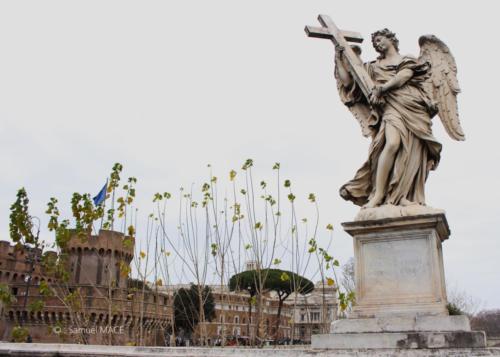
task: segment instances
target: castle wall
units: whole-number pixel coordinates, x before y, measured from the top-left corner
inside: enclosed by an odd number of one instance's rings
[[[165,345],[164,331],[172,322],[171,300],[164,294],[153,291],[147,286],[143,297],[141,289],[132,289],[127,286],[127,277],[120,274],[120,264],[129,265],[133,257],[133,244],[124,244],[125,237],[121,233],[101,230],[98,236],[80,237],[73,235],[63,253],[68,253],[67,268],[70,274],[69,281],[59,280],[44,270],[39,262],[35,264],[28,290],[27,278],[31,267],[26,258],[28,255],[41,257],[42,251],[31,251],[27,248],[15,249],[8,241],[0,241],[0,282],[8,285],[17,300],[9,306],[0,306],[1,319],[0,324],[0,338],[4,341],[10,341],[13,327],[20,325],[28,329],[33,342],[76,343],[108,344],[110,339],[112,344],[122,345],[135,342],[141,329],[143,333],[143,345]],[[40,296],[40,281],[46,281],[54,293],[52,297]],[[29,306],[35,301],[43,301],[44,305],[41,311],[31,312]],[[74,292],[78,293],[75,305],[69,304],[65,297]],[[57,252],[46,252],[45,254],[57,257]]]

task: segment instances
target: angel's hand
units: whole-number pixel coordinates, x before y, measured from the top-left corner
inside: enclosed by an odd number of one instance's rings
[[[372,105],[380,105],[383,101],[382,97],[383,91],[383,87],[379,85],[376,85],[371,92],[369,100]]]
[[[336,46],[335,44],[335,52],[336,58],[340,59],[341,58],[343,53],[345,49],[342,45],[337,44]]]
[[[385,92],[385,88],[381,85],[377,85],[373,88],[372,92],[377,98],[381,98],[382,96]]]

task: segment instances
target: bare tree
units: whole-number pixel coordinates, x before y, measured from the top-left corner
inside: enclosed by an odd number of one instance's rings
[[[355,268],[354,257],[350,257],[347,262],[342,265],[341,270],[342,277],[341,280],[341,284],[345,291],[350,292],[354,292],[355,290]]]
[[[480,299],[476,298],[469,294],[464,290],[459,288],[456,284],[452,285],[447,285],[448,308],[454,309],[458,309],[457,313],[462,312],[470,317],[475,316],[477,312],[481,310],[483,303]]]
[[[471,326],[473,330],[485,331],[488,337],[500,337],[500,309],[495,309],[493,310],[485,310],[481,311],[471,318]]]

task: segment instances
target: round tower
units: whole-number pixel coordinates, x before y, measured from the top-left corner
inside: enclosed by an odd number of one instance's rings
[[[123,233],[109,230],[100,230],[98,235],[85,236],[78,236],[76,232],[72,232],[72,235],[67,246],[67,250],[69,254],[69,266],[71,273],[71,283],[78,285],[108,286],[111,285],[120,288],[127,288],[127,282],[121,273],[123,267],[129,267],[133,257],[134,247],[134,239],[131,237],[126,237]]]

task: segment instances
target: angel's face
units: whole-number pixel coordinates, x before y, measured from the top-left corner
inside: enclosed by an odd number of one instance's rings
[[[375,49],[378,53],[386,53],[390,46],[393,46],[391,40],[384,36],[378,35],[373,39],[373,45]]]

